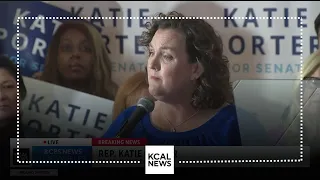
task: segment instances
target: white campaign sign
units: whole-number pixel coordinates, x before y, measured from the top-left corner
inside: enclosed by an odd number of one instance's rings
[[[84,93],[33,79],[27,77],[23,77],[28,91],[26,99],[23,101],[22,106],[23,113],[22,124],[24,124],[37,129],[40,129],[45,132],[50,132],[56,134],[62,138],[69,138],[101,137],[111,124],[113,101],[108,100]]]
[[[317,49],[318,45],[317,39],[314,27],[314,21],[319,12],[320,1],[291,1],[283,2],[279,1],[261,2],[213,1],[201,2],[189,1],[191,2],[175,1],[171,2],[159,1],[134,2],[124,1],[105,1],[87,2],[83,1],[79,2],[69,1],[48,1],[47,3],[63,9],[70,12],[75,15],[85,17],[145,17],[152,16],[160,12],[166,13],[170,11],[175,11],[180,12],[187,16],[208,17],[220,17],[220,19],[210,19],[206,20],[214,27],[221,36],[223,40],[225,53],[231,62],[230,69],[232,76],[232,81],[248,79],[296,79],[299,77],[300,65],[300,55],[301,43],[303,43],[303,55],[304,59],[310,54]],[[113,78],[118,84],[122,84],[133,72],[144,70],[147,58],[142,48],[136,43],[144,28],[143,24],[148,20],[144,19],[92,19],[88,21],[102,28],[101,32],[111,59],[113,63]],[[283,17],[301,17],[301,19],[284,19]],[[257,19],[245,19],[242,17],[262,17]],[[264,17],[281,17],[277,19],[268,19]],[[303,41],[300,36],[302,25]],[[222,19],[225,17],[230,17],[235,19]]]

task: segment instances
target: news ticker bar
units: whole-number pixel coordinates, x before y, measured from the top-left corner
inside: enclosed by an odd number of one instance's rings
[[[26,167],[39,168],[64,167],[145,167],[145,146],[143,144],[146,140],[136,140],[133,146],[132,141],[128,145],[129,141],[122,141],[121,144],[111,146],[106,140],[106,142],[88,139],[45,139],[29,138],[27,139],[19,139],[19,161],[66,161],[66,163],[22,163],[17,162],[17,146],[16,139],[11,139],[11,167]],[[296,161],[290,162],[287,160],[296,160],[300,159],[300,147],[282,146],[231,146],[226,147],[218,146],[175,146],[175,156],[174,161],[175,167],[234,167],[245,166],[254,167],[258,166],[287,167],[308,167],[310,163],[309,156],[309,147],[303,147],[303,162]],[[69,161],[102,161],[99,163],[73,163]],[[103,163],[104,160],[108,162]]]

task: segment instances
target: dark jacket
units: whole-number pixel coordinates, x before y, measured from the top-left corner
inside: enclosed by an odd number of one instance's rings
[[[4,127],[0,128],[0,158],[1,174],[3,174],[8,175],[10,167],[10,138],[16,138],[17,136],[17,121],[15,117],[7,122],[11,122]],[[19,137],[24,137],[24,135],[23,128],[20,128],[19,131]]]
[[[10,160],[12,159],[10,155],[10,138],[17,138],[17,122],[16,118],[13,118],[7,121],[11,123],[6,126],[0,129],[0,174],[4,174],[8,175],[10,171]],[[36,130],[36,129],[28,127],[25,126],[20,123],[19,134],[19,138],[56,138],[58,137],[54,135],[46,132],[41,132]]]

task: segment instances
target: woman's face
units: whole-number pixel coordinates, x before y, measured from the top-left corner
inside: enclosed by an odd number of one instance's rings
[[[182,95],[187,92],[191,94],[193,90],[192,75],[193,65],[189,63],[188,59],[188,55],[186,51],[186,40],[184,36],[176,30],[170,29],[159,29],[155,34],[150,44],[149,49],[149,55],[147,71],[148,71],[148,75],[149,91],[152,96],[159,100],[164,99],[172,100]]]
[[[15,116],[17,111],[17,90],[16,81],[15,79],[6,69],[0,68],[0,127],[8,122],[5,122],[7,119]]]
[[[76,29],[69,29],[61,36],[58,51],[58,69],[60,73],[65,80],[72,81],[77,81],[87,79],[91,74],[93,66],[93,62],[94,58],[92,44],[86,36],[80,31]]]

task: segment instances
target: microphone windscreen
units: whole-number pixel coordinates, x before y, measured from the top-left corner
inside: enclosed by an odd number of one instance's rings
[[[149,99],[150,98],[142,97],[144,98],[140,98],[137,104],[137,106],[142,107],[148,112],[149,112],[149,113],[153,111],[154,109],[155,104],[153,100]]]

